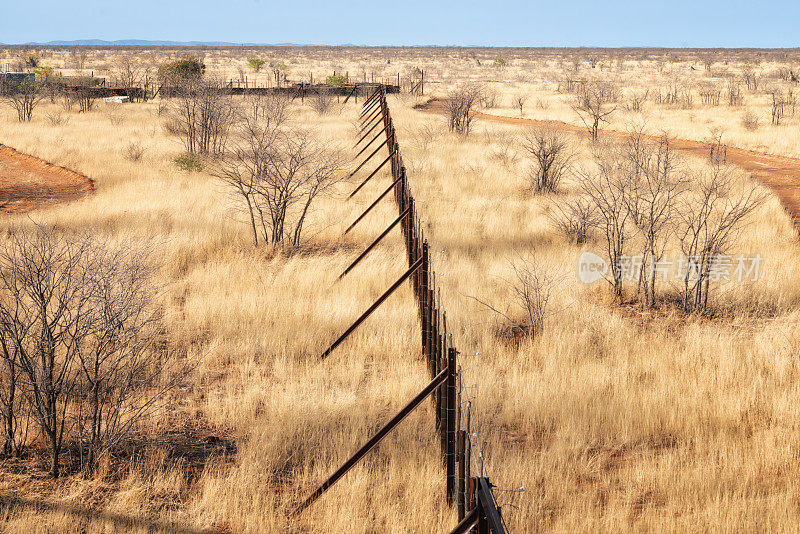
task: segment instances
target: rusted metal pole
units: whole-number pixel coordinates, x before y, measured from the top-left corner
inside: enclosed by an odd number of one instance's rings
[[[376,309],[422,264],[421,260],[413,265],[382,295],[339,337],[326,351],[321,354],[321,359],[326,358],[340,344]]]
[[[365,126],[371,125],[373,121],[377,118],[382,118],[385,112],[380,105],[375,108],[375,112],[371,115],[368,115],[368,118],[362,118],[361,121],[362,127],[362,131],[367,127]]]
[[[456,491],[456,441],[457,437],[456,432],[456,382],[457,374],[456,370],[457,360],[457,353],[456,349],[451,347],[448,351],[447,358],[448,378],[446,384],[446,447],[447,499],[448,505],[452,506],[455,499]]]
[[[465,502],[465,492],[466,484],[465,477],[466,469],[465,471],[466,458],[465,454],[466,448],[466,431],[462,430],[458,430],[457,447],[457,460],[458,464],[456,497],[458,518],[461,520],[465,517],[466,513]]]
[[[430,360],[431,356],[428,350],[428,334],[427,301],[429,278],[429,250],[428,243],[424,242],[422,246],[422,252],[419,260],[421,263],[421,268],[419,272],[421,292],[420,304],[421,332],[422,336],[421,341],[422,350],[424,357]]]
[[[490,532],[493,534],[505,534],[506,532],[499,508],[491,489],[491,485],[488,478],[482,477],[476,479],[477,484],[478,506],[481,512],[479,522],[479,532]]]
[[[368,143],[364,145],[361,149],[354,157],[354,159],[358,157],[384,133],[379,131]]]
[[[388,140],[384,140],[358,167],[353,171],[352,171],[350,175],[351,177],[355,175],[380,149],[385,145],[386,145]]]
[[[375,98],[365,103],[362,107],[362,111],[359,116],[359,119],[362,119],[376,107],[380,107],[381,103],[380,102],[381,98]]]
[[[396,219],[353,261],[342,273],[339,277],[339,279],[343,278],[351,270],[390,232],[408,213],[408,208],[407,210]]]
[[[385,425],[365,444],[338,469],[291,513],[291,517],[295,517],[312,504],[328,489],[350,470],[362,458],[373,448],[423,401],[429,395],[446,381],[448,372],[445,370],[436,377]]]
[[[468,533],[473,526],[478,522],[479,518],[479,510],[475,507],[469,514],[462,518],[460,518],[460,522],[458,524],[449,534],[464,534]]]
[[[344,235],[350,232],[371,210],[391,191],[394,186],[400,179],[399,178],[389,186],[362,214],[345,230]]]
[[[395,154],[393,152],[374,170],[373,170],[371,174],[361,182],[361,184],[348,196],[348,200],[354,196],[370,179],[374,177],[377,173],[391,158]]]
[[[354,144],[354,148],[358,146],[374,129],[380,125],[380,121],[376,121],[374,125]]]

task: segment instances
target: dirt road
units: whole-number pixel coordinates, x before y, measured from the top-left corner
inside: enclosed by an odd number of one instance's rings
[[[94,188],[92,180],[82,174],[50,164],[38,158],[19,152],[0,143],[0,213],[21,213],[80,198],[91,193]]]
[[[796,228],[800,228],[800,159],[780,156],[767,155],[747,150],[729,147],[726,152],[728,161],[749,173],[757,180],[774,191],[792,218]],[[557,128],[566,131],[585,133],[586,131],[583,127],[556,121],[544,121],[478,113],[474,116],[481,120],[507,124],[545,126]],[[699,141],[676,139],[672,141],[672,146],[682,152],[705,158],[709,153],[709,145]],[[445,110],[441,100],[433,99],[416,109],[433,113],[445,114]],[[601,134],[623,137],[626,133],[612,130],[603,130]]]

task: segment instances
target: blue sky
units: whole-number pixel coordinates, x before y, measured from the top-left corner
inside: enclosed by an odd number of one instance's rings
[[[247,0],[159,0],[38,0],[22,1],[4,0],[0,20],[0,43],[16,43],[82,39],[138,39],[220,41],[266,43],[392,45],[585,46],[748,47],[800,47],[800,0],[749,1],[623,0],[592,1],[588,0],[510,1],[494,0],[447,2],[409,0],[379,1]]]

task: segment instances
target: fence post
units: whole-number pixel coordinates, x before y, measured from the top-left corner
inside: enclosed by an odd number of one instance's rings
[[[447,503],[452,506],[455,497],[456,489],[456,473],[455,469],[456,451],[456,390],[457,368],[457,350],[452,347],[448,349],[447,362],[449,372],[446,384],[446,462],[447,484]]]
[[[457,460],[458,464],[457,483],[457,497],[456,495],[458,518],[459,521],[463,520],[466,514],[465,503],[465,489],[466,485],[465,476],[466,472],[465,468],[466,458],[465,454],[466,440],[466,433],[463,429],[458,431],[457,446]]]
[[[421,341],[423,354],[426,358],[430,359],[430,354],[428,350],[428,330],[427,301],[429,278],[429,249],[427,241],[422,243],[422,262],[419,273],[421,289],[420,307],[422,327],[422,337]]]

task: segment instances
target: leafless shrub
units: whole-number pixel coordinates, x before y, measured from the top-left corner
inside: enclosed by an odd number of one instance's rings
[[[727,161],[727,145],[723,143],[723,139],[724,131],[713,129],[711,133],[711,138],[708,143],[709,147],[709,162],[713,165],[724,165]]]
[[[553,129],[536,128],[528,130],[520,140],[521,146],[532,159],[532,167],[529,174],[530,178],[530,189],[535,192],[555,192],[564,175],[569,171],[574,155],[574,151],[567,136],[563,133]]]
[[[333,97],[330,92],[321,87],[315,96],[310,99],[312,108],[319,114],[322,115],[329,113],[333,107]]]
[[[729,168],[722,165],[711,165],[709,170],[691,177],[697,193],[685,196],[677,207],[676,233],[687,264],[683,275],[683,307],[686,312],[705,313],[709,310],[709,300],[711,272],[719,256],[726,253],[730,245],[748,216],[761,205],[765,198],[754,185],[745,186],[743,191],[736,190],[736,177]]]
[[[704,105],[717,106],[719,105],[721,97],[721,90],[715,86],[711,84],[705,84],[699,88],[698,93],[700,97],[701,101]]]
[[[296,247],[300,245],[304,225],[316,199],[322,195],[329,193],[345,177],[343,172],[344,160],[340,151],[325,147],[309,133],[301,130],[287,130],[273,124],[268,127],[250,122],[245,128],[235,149],[215,164],[212,174],[229,186],[242,203],[248,216],[256,247],[261,240],[266,244]]]
[[[745,83],[748,89],[749,90],[754,93],[757,92],[759,84],[760,79],[753,65],[745,65],[743,68],[742,75]]]
[[[123,157],[127,160],[133,162],[137,162],[141,160],[145,152],[145,148],[141,144],[137,142],[130,142],[123,150]]]
[[[68,238],[50,228],[38,227],[33,230],[14,229],[0,250],[0,356],[8,369],[16,369],[16,376],[7,373],[3,380],[13,379],[20,395],[47,441],[50,453],[50,472],[53,477],[61,474],[59,457],[73,424],[77,425],[79,446],[83,466],[91,469],[102,454],[115,444],[157,401],[163,392],[155,382],[162,366],[149,352],[155,337],[149,326],[155,325],[149,270],[141,256],[131,252],[131,247],[114,251],[86,237]],[[84,441],[82,428],[91,428],[90,437]]]
[[[739,81],[734,78],[728,79],[727,88],[727,98],[729,107],[737,107],[742,105],[743,101],[743,96],[741,93],[741,87]]]
[[[481,97],[480,98],[482,107],[486,109],[492,109],[497,107],[499,98],[498,93],[494,88],[489,87],[485,87],[481,93]]]
[[[528,98],[523,94],[519,94],[513,97],[513,101],[514,107],[518,109],[520,113],[520,116],[523,116],[523,112],[524,106]]]
[[[644,91],[630,91],[628,94],[628,101],[626,105],[626,109],[631,112],[640,112],[645,101],[646,103],[649,93],[649,89]]]
[[[124,121],[124,115],[115,109],[112,109],[106,112],[106,116],[109,121],[112,125],[117,126],[121,125]]]
[[[577,245],[581,245],[587,243],[589,239],[591,230],[596,223],[594,213],[595,209],[592,203],[583,198],[578,198],[564,202],[558,201],[554,201],[552,210],[549,214],[550,219],[558,231],[563,235],[571,242]]]
[[[595,226],[602,235],[606,248],[606,257],[611,268],[612,279],[609,281],[617,298],[622,297],[623,283],[623,273],[619,267],[632,233],[629,228],[631,213],[629,208],[632,192],[632,182],[630,162],[626,160],[623,153],[619,153],[609,148],[596,149],[593,159],[593,166],[588,169],[579,169],[575,172],[579,188],[592,207]]]
[[[445,101],[446,108],[449,121],[449,126],[450,130],[462,135],[468,135],[474,118],[475,108],[483,91],[481,86],[476,84],[463,84],[450,91]]]
[[[70,120],[69,116],[66,116],[63,112],[57,111],[46,113],[46,117],[49,123],[53,126],[63,126],[68,124]]]
[[[744,128],[749,131],[754,131],[758,130],[760,124],[760,120],[757,114],[751,110],[747,110],[742,117],[741,122]]]
[[[222,154],[231,128],[235,120],[237,110],[229,94],[223,91],[218,83],[198,80],[186,80],[177,90],[177,97],[171,103],[170,118],[165,125],[168,132],[180,138],[188,153],[214,156]]]
[[[564,277],[560,275],[555,275],[532,258],[520,258],[511,262],[511,268],[513,272],[513,278],[506,281],[511,291],[512,300],[506,307],[506,311],[501,311],[496,307],[472,296],[472,298],[504,319],[503,330],[507,331],[514,339],[525,338],[532,340],[536,339],[543,332],[546,318],[551,315],[550,302],[555,289]]]
[[[96,98],[95,94],[89,89],[84,89],[77,92],[75,96],[79,105],[79,113],[86,113],[94,109]]]
[[[612,105],[616,98],[615,93],[616,89],[609,84],[600,82],[591,82],[584,85],[581,91],[577,96],[576,101],[573,105],[572,108],[580,117],[590,135],[592,141],[597,141],[599,133],[600,124],[608,122],[608,117],[616,110],[616,106]]]
[[[272,124],[282,124],[287,120],[290,115],[290,100],[285,94],[277,93],[256,93],[248,97],[248,103],[250,120],[257,122],[266,122],[267,128]]]
[[[630,133],[625,145],[625,153],[631,174],[630,185],[630,194],[626,196],[627,208],[630,214],[630,220],[642,239],[642,263],[639,269],[637,292],[645,307],[652,308],[656,301],[655,285],[657,267],[662,260],[667,241],[668,233],[674,214],[676,201],[686,188],[686,182],[676,170],[676,157],[672,149],[668,138],[662,135],[657,141],[653,142],[638,129]]]
[[[786,112],[788,101],[787,97],[781,89],[777,87],[768,90],[771,97],[771,123],[776,126],[780,124]]]

